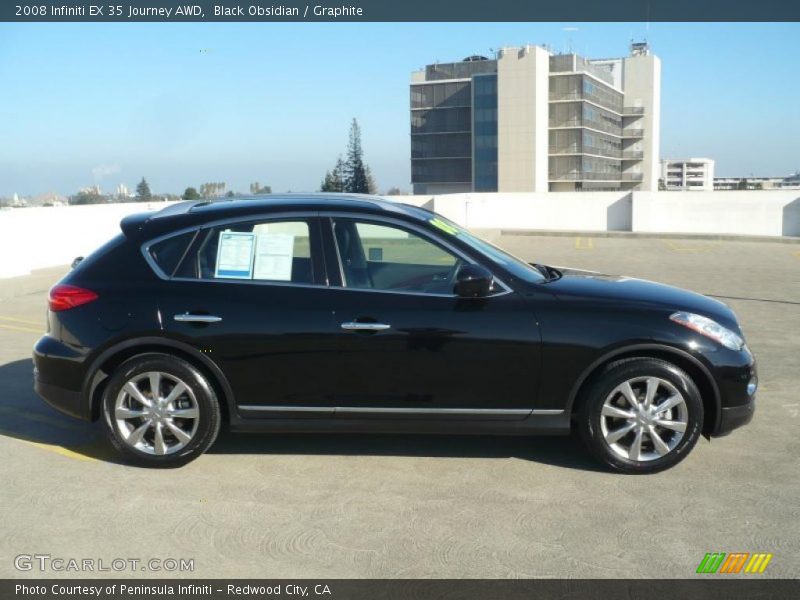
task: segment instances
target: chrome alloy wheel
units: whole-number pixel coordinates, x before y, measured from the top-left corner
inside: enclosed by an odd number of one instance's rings
[[[198,428],[199,418],[199,408],[194,394],[188,385],[175,376],[159,371],[151,371],[137,375],[126,382],[117,396],[114,409],[114,416],[118,430],[125,443],[132,448],[153,455],[166,455],[175,453],[186,446],[193,438]]]
[[[602,407],[600,423],[601,431],[606,442],[613,452],[623,458],[638,461],[650,461],[658,459],[666,455],[676,447],[683,437],[688,423],[688,408],[683,395],[672,383],[659,377],[648,376],[629,379],[618,386],[608,395]]]

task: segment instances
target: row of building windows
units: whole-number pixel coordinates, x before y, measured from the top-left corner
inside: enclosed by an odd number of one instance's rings
[[[622,158],[622,143],[620,139],[612,136],[581,129],[557,129],[549,131],[549,151],[553,154],[585,153],[590,154],[596,154],[613,158]]]
[[[416,111],[412,111],[411,118],[411,133],[470,132],[471,130],[471,108],[444,108]]]
[[[601,180],[605,179],[614,180],[620,179],[622,171],[620,161],[611,159],[585,156],[550,156],[549,164],[550,179],[570,181],[583,180]]]
[[[468,133],[455,133],[451,134],[427,135],[411,135],[411,154],[412,158],[462,157],[470,157],[472,152],[472,136]]]
[[[434,183],[463,182],[468,183],[472,181],[472,161],[468,158],[457,158],[453,159],[412,159],[412,183]]]
[[[439,108],[444,107],[467,106],[471,106],[471,84],[468,82],[452,82],[436,84],[414,85],[411,86],[411,109],[426,108]]]
[[[584,75],[572,75],[568,76],[554,76],[550,78],[550,100],[587,100],[616,112],[622,112],[623,104],[623,94]]]

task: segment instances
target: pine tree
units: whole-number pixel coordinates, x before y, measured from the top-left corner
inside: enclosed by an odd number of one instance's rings
[[[347,151],[347,159],[345,165],[345,178],[344,191],[351,193],[359,193],[364,194],[369,193],[369,184],[365,166],[363,162],[363,152],[361,142],[361,135],[360,128],[355,118],[352,120]]]
[[[150,201],[152,197],[151,191],[149,185],[144,177],[143,177],[141,181],[136,188],[136,201],[143,202]]]
[[[372,175],[370,167],[366,165],[365,171],[367,182],[368,193],[374,195],[378,193],[377,185]]]
[[[324,179],[321,185],[321,192],[333,192],[340,193],[345,191],[345,181],[346,177],[345,164],[340,155],[332,171],[327,171]]]

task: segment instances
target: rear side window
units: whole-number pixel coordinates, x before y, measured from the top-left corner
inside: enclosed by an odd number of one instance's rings
[[[303,284],[311,284],[315,282],[311,250],[310,229],[308,221],[300,219],[249,222],[215,227],[205,232],[203,240],[191,258],[191,275],[185,273],[189,265],[185,262],[181,269],[181,276],[187,275],[193,278],[212,280],[239,280],[285,282]]]
[[[196,234],[194,230],[185,233],[170,237],[151,245],[149,249],[149,255],[165,276],[172,276]]]

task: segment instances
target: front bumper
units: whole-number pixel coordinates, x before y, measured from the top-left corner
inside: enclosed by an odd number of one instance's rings
[[[726,407],[721,408],[720,422],[716,432],[714,433],[714,437],[720,437],[728,434],[735,429],[747,424],[752,420],[755,409],[755,398],[753,397],[748,403],[740,406]]]

